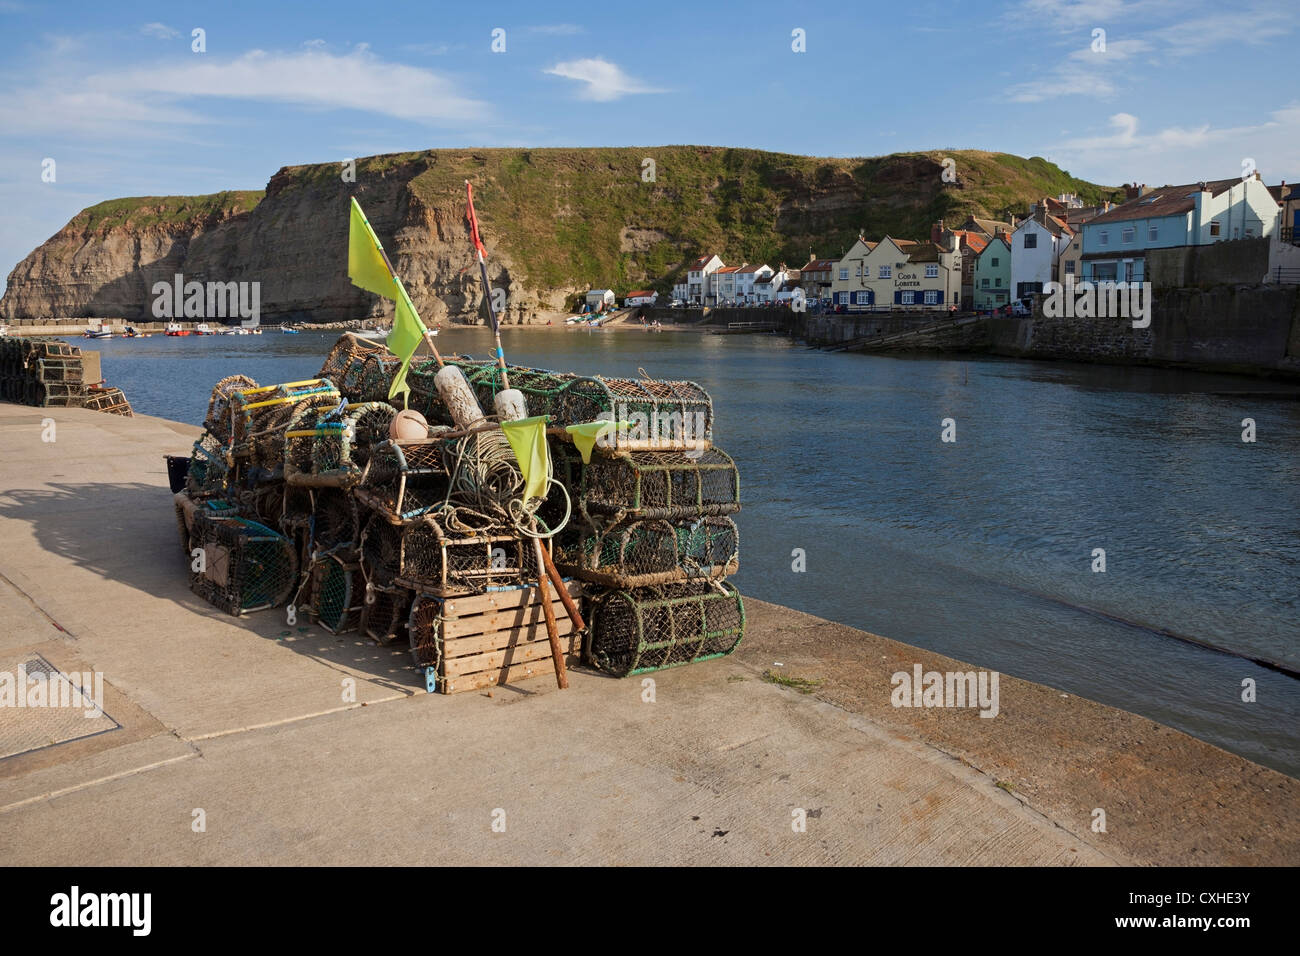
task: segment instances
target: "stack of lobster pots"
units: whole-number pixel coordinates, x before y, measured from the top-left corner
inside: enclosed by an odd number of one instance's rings
[[[361,632],[383,645],[405,639],[430,691],[452,693],[549,674],[553,667],[539,580],[539,538],[569,593],[548,595],[564,654],[620,676],[726,654],[743,634],[744,610],[738,591],[723,579],[737,569],[738,537],[731,514],[739,508],[738,479],[733,459],[712,445],[712,407],[707,395],[693,383],[610,379],[509,367],[510,386],[525,393],[530,415],[546,415],[554,477],[541,509],[525,514],[516,505],[523,478],[500,428],[458,426],[432,381],[443,363],[419,360],[411,366],[409,405],[427,420],[415,436],[403,429],[387,393],[400,363],[381,343],[349,334],[340,337],[316,379],[264,387],[241,375],[221,380],[213,390],[203,433],[184,466],[183,487],[174,489],[178,525],[194,592],[232,614],[283,606],[288,625],[305,616],[333,633]],[[451,356],[485,410],[493,408],[501,370],[489,363]],[[618,415],[629,417],[633,427],[610,429],[584,459],[565,427]]]
[[[125,416],[133,415],[131,407],[121,389],[84,381],[83,357],[80,348],[59,340],[33,340],[3,335],[0,339],[0,400],[39,407],[83,407]]]

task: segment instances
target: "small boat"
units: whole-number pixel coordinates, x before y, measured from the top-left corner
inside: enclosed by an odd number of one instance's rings
[[[175,322],[169,322],[165,328],[165,336],[187,336],[191,334],[190,330],[182,328],[180,324]]]
[[[215,332],[205,323],[201,323],[195,326],[194,333],[197,335],[211,335]]]
[[[109,330],[101,329],[86,329],[83,333],[83,337],[94,339],[109,339],[113,337],[113,333]]]
[[[280,331],[285,334],[298,334],[300,330],[289,326],[281,326]]]
[[[123,333],[123,337],[128,338],[146,338],[150,337],[150,333],[143,333],[131,326],[126,326]]]

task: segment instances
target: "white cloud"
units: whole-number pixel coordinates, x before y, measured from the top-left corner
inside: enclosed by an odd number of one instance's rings
[[[349,109],[425,124],[486,118],[490,107],[461,94],[451,81],[428,70],[385,61],[362,49],[341,56],[313,48],[290,53],[251,52],[230,61],[204,57],[81,76],[53,76],[42,86],[12,91],[0,101],[0,124],[8,133],[61,131],[92,135],[122,125],[141,135],[172,135],[168,127],[207,121],[202,111],[191,108],[196,100],[219,98],[287,103],[314,110]]]
[[[667,91],[651,87],[627,75],[616,65],[601,58],[585,58],[577,60],[561,62],[543,72],[549,74],[575,80],[586,84],[578,94],[581,99],[603,102],[611,101],[630,94],[660,93]]]
[[[1089,46],[1073,51],[1058,67],[1035,79],[1010,86],[1006,89],[1006,99],[1022,103],[1038,102],[1064,96],[1083,96],[1100,99],[1112,97],[1118,92],[1117,78],[1122,74],[1127,60],[1150,50],[1150,44],[1140,39],[1134,38],[1109,42],[1104,53],[1095,51]]]
[[[160,22],[152,22],[143,25],[140,32],[148,36],[163,40],[173,39],[179,35],[179,31]]]
[[[1269,113],[1269,118],[1253,124],[1217,127],[1208,122],[1192,126],[1169,126],[1145,133],[1138,117],[1124,111],[1109,117],[1109,133],[1069,140],[1052,147],[1061,164],[1076,174],[1099,182],[1142,181],[1150,184],[1183,183],[1239,176],[1244,158],[1253,158],[1266,182],[1275,183],[1280,179],[1295,180],[1300,174],[1300,101],[1295,101]]]

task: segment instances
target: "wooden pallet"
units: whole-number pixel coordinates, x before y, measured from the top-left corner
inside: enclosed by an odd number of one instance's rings
[[[554,668],[542,605],[535,586],[446,599],[442,607],[443,616],[438,637],[441,647],[438,665],[425,667],[428,692],[459,693],[496,685],[503,685],[534,677],[554,677]],[[576,631],[557,594],[551,588],[550,595],[566,666],[578,663],[581,647],[581,634]],[[568,582],[569,593],[577,600],[581,597],[577,582]]]

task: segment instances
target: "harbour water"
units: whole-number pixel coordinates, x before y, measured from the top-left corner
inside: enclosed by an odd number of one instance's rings
[[[716,443],[736,457],[742,480],[740,588],[743,592],[1141,714],[1294,776],[1300,777],[1300,487],[1300,406],[1291,387],[1230,377],[1163,370],[939,357],[903,358],[821,353],[772,337],[508,329],[505,350],[512,363],[580,372],[695,380],[714,396]],[[308,332],[291,337],[269,330],[259,337],[117,339],[83,344],[101,351],[105,376],[125,390],[137,412],[198,424],[212,383],[239,372],[266,384],[313,376],[337,332]],[[484,329],[452,328],[436,340],[444,352],[488,356],[492,337]],[[1242,442],[1243,419],[1254,420],[1257,441]],[[944,419],[952,419],[956,441],[941,441]],[[1254,701],[1243,701],[1244,681],[1254,681]],[[1094,571],[1098,548],[1105,551],[1105,572]]]

